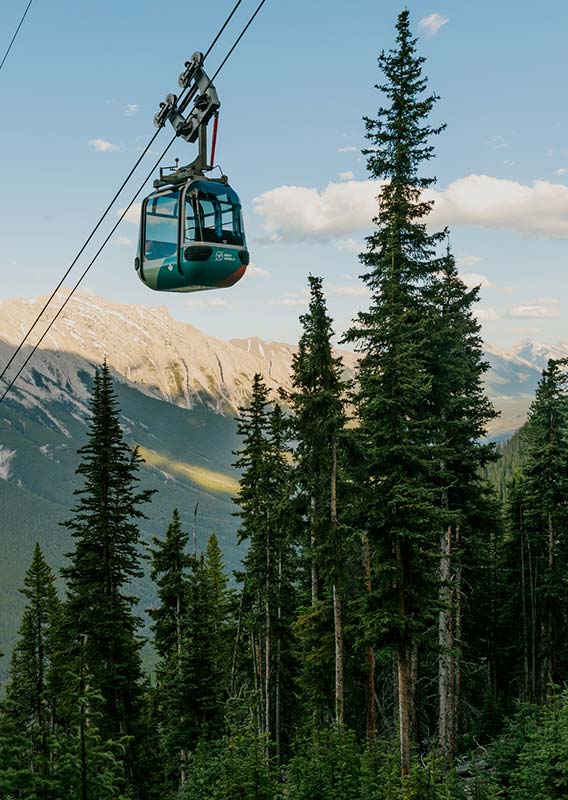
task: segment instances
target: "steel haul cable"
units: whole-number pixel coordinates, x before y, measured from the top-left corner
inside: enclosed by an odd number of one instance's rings
[[[112,236],[142,191],[148,181],[177,138],[177,133],[171,140],[144,180],[128,205],[122,212],[119,218],[71,290],[37,342],[3,393],[0,397],[0,403],[2,403],[52,327]],[[256,9],[210,80],[207,88],[217,76],[232,54],[259,12],[267,0],[261,0]],[[217,40],[228,23],[230,16],[215,40]],[[156,132],[152,138],[152,143],[161,129]],[[235,12],[241,0],[239,0],[231,15]],[[23,341],[18,348],[17,353],[22,349]],[[1,380],[6,370],[7,366],[0,376]],[[15,353],[11,360],[15,357]]]
[[[0,404],[4,400],[52,327],[77,289],[120,224],[142,191],[144,187],[155,171],[157,167],[172,146],[178,136],[174,136],[160,156],[144,180],[126,208],[122,211],[120,216],[79,278],[71,290],[37,342],[32,349],[3,393],[0,397]]]
[[[154,134],[106,208],[73,260],[38,313],[14,352],[0,373],[1,382],[16,358],[57,293],[100,227],[118,198],[159,134],[161,129],[158,129]],[[232,10],[221,27],[205,54],[204,60],[210,53],[241,4],[243,0],[237,0]]]
[[[26,17],[31,5],[34,0],[29,0],[29,1],[23,14],[13,36],[7,49],[0,63],[0,71],[1,71],[5,63],[15,41]]]

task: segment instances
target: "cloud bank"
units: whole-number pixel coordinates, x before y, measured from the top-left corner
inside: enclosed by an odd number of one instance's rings
[[[423,18],[419,22],[419,28],[425,32],[428,36],[434,36],[440,29],[443,26],[449,22],[449,18],[436,12],[428,16]]]
[[[436,228],[451,226],[467,226],[514,231],[526,237],[568,238],[568,185],[539,180],[528,186],[512,180],[473,174],[459,179],[440,190],[428,190],[423,197],[435,202],[427,223]],[[263,227],[272,241],[295,242],[307,241],[320,242],[332,241],[369,228],[377,209],[377,198],[384,182],[369,180],[362,181],[350,180],[342,182],[331,182],[323,189],[298,186],[281,186],[265,192],[254,200],[255,211],[262,219]]]
[[[120,149],[119,145],[113,143],[103,139],[99,138],[91,139],[88,143],[90,147],[94,150],[98,152],[114,152]]]

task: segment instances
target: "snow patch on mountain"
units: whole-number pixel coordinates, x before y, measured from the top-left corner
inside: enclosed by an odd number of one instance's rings
[[[0,479],[5,480],[9,480],[11,473],[11,464],[17,452],[9,449],[0,444]]]

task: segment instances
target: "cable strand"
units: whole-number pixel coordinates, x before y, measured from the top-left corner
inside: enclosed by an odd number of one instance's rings
[[[2,403],[41,344],[73,295],[80,285],[112,236],[115,232],[126,215],[133,205],[158,166],[165,156],[175,141],[177,137],[174,136],[153,166],[126,208],[121,213],[117,221],[112,228],[87,266],[82,273],[39,339],[34,346],[3,393],[0,397],[0,403]]]
[[[13,36],[1,62],[0,63],[0,71],[1,71],[6,61],[25,19],[29,10],[33,0],[29,0],[29,1],[17,27]]]

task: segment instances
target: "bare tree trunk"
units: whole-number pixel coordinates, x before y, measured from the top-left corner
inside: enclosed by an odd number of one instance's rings
[[[335,701],[336,721],[338,725],[343,726],[344,722],[344,655],[342,609],[342,602],[336,579],[334,579],[332,588],[334,621],[335,665]],[[334,439],[332,446],[332,461],[330,495],[330,507],[331,517],[330,521],[332,546],[337,546],[338,519],[337,512],[337,444]]]
[[[311,525],[310,538],[311,560],[311,598],[312,606],[315,606],[319,598],[319,579],[316,556],[315,552],[316,548],[315,525],[317,506],[317,502],[315,496],[312,496],[311,501]]]
[[[282,581],[282,559],[280,555],[278,562],[278,607],[277,611],[278,625],[278,632],[276,662],[275,689],[275,731],[276,753],[278,760],[280,760],[281,754],[281,631],[282,609],[281,601]]]
[[[367,663],[366,690],[366,716],[367,740],[370,746],[374,747],[376,740],[375,690],[375,656],[373,647],[370,643],[367,647],[366,659]],[[368,531],[363,532],[363,562],[365,578],[365,584],[366,590],[369,595],[372,593],[372,580],[370,546]]]
[[[341,600],[335,583],[332,588],[333,596],[334,624],[335,660],[335,701],[336,721],[339,726],[344,726],[344,675],[343,642],[342,607]]]
[[[238,655],[238,650],[240,643],[240,639],[241,635],[244,599],[246,588],[246,583],[245,583],[242,590],[239,605],[239,610],[237,624],[237,628],[231,668],[230,685],[230,696],[233,697],[235,692],[235,686]]]
[[[524,699],[527,702],[530,698],[530,675],[529,652],[528,629],[527,596],[525,568],[525,553],[524,530],[522,508],[519,511],[519,532],[520,550],[521,572],[521,589],[522,611],[523,662],[523,677]]]
[[[537,575],[533,568],[532,549],[527,534],[526,538],[527,544],[528,563],[529,571],[529,581],[531,605],[531,698],[532,702],[536,702],[537,698],[536,673],[536,632],[537,620],[536,597],[536,585]]]
[[[80,682],[79,686],[80,702],[80,750],[81,772],[81,800],[88,800],[88,769],[86,743],[86,715],[85,694],[86,690],[85,681],[85,658],[86,636],[83,636],[81,642],[80,669]]]
[[[263,723],[261,707],[262,699],[262,690],[263,684],[261,670],[261,654],[259,645],[255,641],[254,636],[252,633],[250,637],[251,645],[251,653],[253,665],[254,689],[255,696],[259,701],[255,703],[256,715],[257,732],[260,737],[263,733]]]
[[[418,745],[420,741],[420,727],[419,723],[420,715],[420,699],[418,687],[419,666],[420,662],[419,655],[419,650],[417,642],[413,641],[410,648],[410,665],[409,688],[409,699],[411,723],[411,738]]]
[[[398,689],[398,714],[399,732],[401,773],[403,778],[409,774],[411,769],[410,721],[409,682],[409,660],[406,643],[400,642],[397,648],[397,667]]]
[[[439,594],[440,608],[438,622],[438,643],[439,647],[438,670],[439,716],[439,741],[440,747],[446,759],[451,759],[453,755],[452,745],[453,733],[454,705],[454,696],[453,652],[454,644],[452,589],[451,580],[452,556],[452,529],[451,525],[441,534],[440,547],[440,566],[439,571],[440,585]]]
[[[461,724],[461,712],[462,681],[461,658],[462,630],[462,563],[460,547],[461,531],[459,523],[456,527],[455,543],[456,547],[455,566],[454,594],[455,616],[453,641],[454,645],[454,701],[451,751],[454,756],[457,749],[457,738],[460,732]]]
[[[546,645],[547,649],[547,685],[555,680],[555,655],[554,614],[553,602],[549,596],[548,600],[547,627]],[[555,564],[555,543],[554,539],[555,535],[552,514],[548,512],[548,566],[549,574],[548,578],[551,582]]]
[[[182,641],[181,610],[181,598],[178,594],[176,598],[176,611],[175,615],[176,633],[176,638],[178,661],[177,665],[178,679],[181,679],[181,663]],[[183,788],[186,782],[187,776],[186,772],[187,752],[185,748],[180,749],[180,784]]]
[[[265,733],[268,737],[271,732],[271,680],[271,660],[272,656],[271,649],[271,614],[270,595],[271,587],[270,583],[271,573],[271,553],[270,532],[267,530],[266,555],[265,605],[265,676]]]
[[[400,638],[397,647],[398,718],[399,732],[401,774],[403,778],[409,774],[411,769],[410,686],[409,649],[405,633]],[[399,615],[403,625],[407,615],[406,600],[406,563],[403,543],[399,537],[396,541],[396,557],[398,570],[398,587]]]

